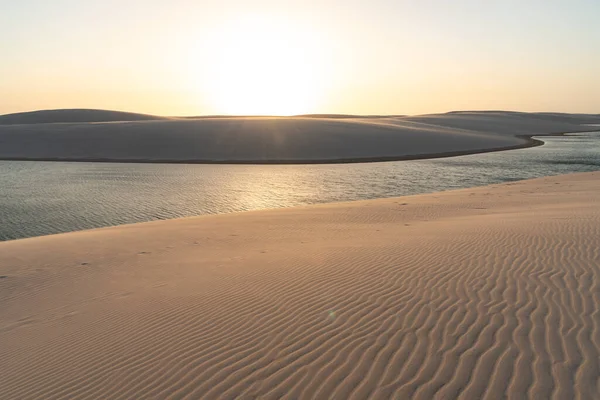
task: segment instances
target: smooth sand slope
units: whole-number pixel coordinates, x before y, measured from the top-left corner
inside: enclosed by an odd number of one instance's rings
[[[535,114],[508,112],[464,112],[413,117],[326,118],[306,117],[250,117],[146,120],[142,121],[83,123],[38,123],[3,125],[0,116],[0,160],[40,160],[152,162],[221,163],[303,163],[381,161],[447,156],[524,147],[542,143],[528,138],[533,135],[588,131],[594,128],[581,125],[590,121],[592,117],[561,115],[550,118]],[[31,118],[32,123],[38,121],[41,117]],[[122,115],[116,116],[109,114],[113,118],[126,118]],[[56,111],[46,118],[55,118]],[[21,121],[29,121],[21,115]]]
[[[419,196],[193,218],[125,226],[0,243],[0,399],[166,399],[280,399],[454,399],[600,399],[600,172],[572,175]]]

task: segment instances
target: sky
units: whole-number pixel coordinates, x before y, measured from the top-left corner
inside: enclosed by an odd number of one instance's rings
[[[0,114],[43,109],[76,108],[96,108],[164,115],[265,114],[284,115],[312,113],[379,114],[420,114],[462,110],[502,110],[600,113],[600,0],[305,0],[301,1],[239,0],[105,0],[101,1],[59,0],[0,0]]]

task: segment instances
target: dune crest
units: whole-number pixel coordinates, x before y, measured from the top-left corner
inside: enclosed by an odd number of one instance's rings
[[[4,369],[0,377],[0,399],[110,398],[114,399],[175,398],[233,399],[238,398],[440,399],[463,398],[591,399],[600,397],[600,188],[600,173],[594,172],[408,197],[202,217],[138,224],[0,243],[0,357]]]

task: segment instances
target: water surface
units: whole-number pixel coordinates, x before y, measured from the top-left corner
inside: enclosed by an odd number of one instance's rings
[[[476,186],[565,173],[600,170],[600,132],[562,137],[544,137],[545,146],[515,150],[439,159],[359,164],[305,165],[194,165],[43,162],[0,161],[0,240],[6,240],[121,224],[190,216],[330,202],[390,197]]]

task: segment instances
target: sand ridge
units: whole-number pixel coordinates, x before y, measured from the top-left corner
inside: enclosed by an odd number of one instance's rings
[[[600,397],[600,173],[583,173],[417,196],[192,218],[122,226],[0,243],[0,357],[2,366],[0,399],[110,398],[115,399],[198,398],[217,399],[286,398],[377,399],[400,398],[431,399],[474,398],[589,399]]]
[[[131,121],[116,121],[121,118],[127,118],[128,114],[105,112],[91,117],[95,121],[105,118],[116,118],[109,122],[38,123],[3,125],[0,116],[0,160],[153,162],[174,163],[326,163],[388,161],[452,156],[518,148],[542,144],[530,136],[590,131],[596,128],[582,125],[600,117],[575,115],[551,115],[531,113],[499,112],[469,112],[416,116],[322,118],[317,116],[297,117],[163,118],[134,114]],[[33,121],[56,118],[57,111],[49,115],[44,114],[29,118]],[[78,121],[90,115],[80,110],[73,118]],[[22,114],[19,120],[28,121]],[[58,114],[63,117],[68,110]]]

